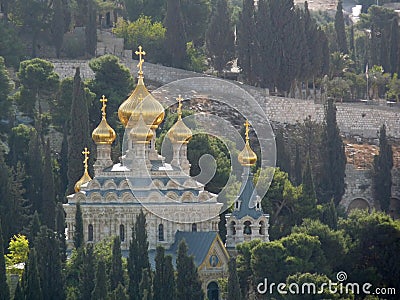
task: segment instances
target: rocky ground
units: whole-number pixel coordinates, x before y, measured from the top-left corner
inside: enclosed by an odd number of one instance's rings
[[[336,10],[337,2],[339,1],[335,0],[309,0],[308,3],[309,9],[314,10],[323,10],[321,11],[328,10]],[[344,0],[343,2],[343,6],[346,11],[351,12],[351,7],[355,6],[357,1],[353,0]],[[303,4],[305,0],[294,0],[295,5],[296,4]]]

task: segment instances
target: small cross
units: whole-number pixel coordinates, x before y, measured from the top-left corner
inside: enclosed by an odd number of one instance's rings
[[[106,102],[108,101],[107,98],[105,98],[104,94],[100,100],[101,103],[102,101],[102,106],[101,110],[102,112],[102,116],[105,117],[106,115]]]
[[[82,153],[85,157],[83,162],[84,164],[85,169],[87,172],[88,166],[88,161],[89,157],[88,156],[90,153],[87,148],[88,147],[85,147],[83,152]]]
[[[176,99],[178,102],[177,113],[178,111],[178,116],[181,117],[182,113],[182,101],[184,100],[181,96],[180,94],[177,99],[176,97]]]
[[[249,139],[249,127],[250,125],[247,119],[246,120],[244,124],[245,126],[245,136],[247,142]]]
[[[142,75],[143,73],[142,67],[144,60],[142,57],[142,56],[147,54],[146,53],[145,51],[142,51],[142,46],[140,46],[138,47],[139,51],[136,51],[135,54],[138,55],[139,55],[139,62],[137,66],[139,69],[139,74]]]

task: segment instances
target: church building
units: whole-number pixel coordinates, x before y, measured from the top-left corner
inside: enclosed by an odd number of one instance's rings
[[[144,84],[144,76],[142,68],[144,51],[139,46],[138,82],[132,93],[119,107],[118,116],[125,129],[124,145],[120,163],[114,164],[111,159],[111,145],[117,136],[107,121],[106,114],[107,98],[102,97],[101,121],[91,134],[96,146],[96,157],[93,180],[88,173],[88,158],[90,153],[86,147],[82,153],[84,157],[84,174],[75,186],[75,193],[67,196],[67,203],[63,205],[66,213],[67,241],[68,248],[72,249],[75,226],[76,203],[80,203],[82,213],[85,243],[94,243],[111,236],[119,236],[121,241],[121,250],[126,253],[136,217],[142,209],[146,216],[146,227],[149,244],[149,256],[159,244],[166,248],[166,252],[176,257],[177,244],[184,238],[188,246],[188,255],[193,254],[206,294],[210,300],[219,298],[217,278],[227,277],[229,255],[227,249],[232,250],[238,243],[256,238],[268,241],[268,215],[263,214],[260,200],[255,191],[249,167],[255,164],[257,157],[250,147],[248,137],[249,125],[246,121],[246,144],[239,156],[239,161],[244,168],[242,185],[239,198],[235,202],[233,212],[227,216],[227,243],[225,247],[218,233],[219,215],[224,204],[217,202],[217,196],[205,190],[204,185],[196,181],[189,176],[190,165],[187,156],[187,145],[193,135],[182,119],[182,98],[178,96],[178,120],[167,133],[172,145],[173,157],[170,163],[165,163],[165,158],[158,154],[155,146],[156,130],[165,117],[163,105],[151,95]]]

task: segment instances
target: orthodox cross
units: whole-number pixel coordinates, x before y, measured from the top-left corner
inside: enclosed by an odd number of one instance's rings
[[[249,140],[249,127],[250,125],[247,119],[246,120],[244,124],[245,126],[245,134],[246,142],[250,141]]]
[[[139,69],[139,75],[142,75],[143,73],[142,67],[144,60],[142,56],[147,54],[146,53],[145,51],[142,51],[142,46],[140,46],[138,47],[139,51],[136,51],[135,54],[138,55],[139,55],[139,62],[137,66]]]
[[[85,147],[83,152],[82,153],[85,157],[83,162],[84,164],[85,171],[87,171],[88,167],[88,161],[89,157],[88,156],[90,153],[87,148],[88,147]]]
[[[178,102],[177,113],[178,111],[178,118],[181,118],[182,112],[181,107],[182,109],[182,101],[184,100],[181,96],[180,94],[177,99],[176,97],[176,99]]]
[[[101,110],[102,112],[102,116],[105,117],[106,115],[106,102],[108,101],[107,98],[105,98],[104,94],[100,100],[101,103],[102,101],[102,106]]]

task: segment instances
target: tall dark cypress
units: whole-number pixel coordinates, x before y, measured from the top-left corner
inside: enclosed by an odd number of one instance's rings
[[[106,269],[104,261],[100,258],[97,265],[95,286],[93,291],[92,293],[91,300],[103,300],[107,299],[107,284],[106,273]]]
[[[240,13],[238,26],[237,27],[237,46],[238,64],[242,70],[242,73],[246,81],[253,85],[256,81],[255,74],[255,62],[257,50],[257,44],[255,38],[255,23],[254,12],[255,12],[253,0],[243,0],[243,8],[241,13]]]
[[[337,9],[336,11],[334,25],[336,34],[337,50],[343,53],[348,53],[347,41],[346,39],[345,24],[343,15],[343,11],[342,0],[339,0],[337,5]]]
[[[389,72],[393,74],[395,73],[399,73],[400,71],[400,57],[399,59],[400,54],[399,29],[398,19],[397,18],[393,18],[391,26],[390,41],[390,61],[389,66],[390,68]]]
[[[93,244],[88,244],[83,252],[83,257],[79,275],[80,291],[80,295],[82,300],[90,299],[95,286],[95,257],[93,249]]]
[[[60,154],[58,158],[58,162],[60,166],[59,173],[59,177],[57,193],[57,197],[59,202],[65,203],[66,199],[65,195],[67,190],[68,182],[68,174],[67,176],[68,170],[67,172],[68,166],[68,158],[67,160],[68,152],[68,124],[65,124],[63,130],[63,139],[62,141]]]
[[[80,73],[80,69],[76,67],[73,86],[73,94],[70,117],[71,122],[70,127],[70,134],[68,138],[68,188],[67,190],[68,194],[73,193],[75,183],[79,180],[83,173],[82,152],[85,147],[89,147],[90,143],[89,134],[89,122],[87,102],[85,98],[84,84],[81,80]]]
[[[152,283],[152,271],[146,268],[142,270],[142,276],[141,281],[139,285],[139,290],[141,299],[144,300],[153,300],[153,295],[152,288],[153,290]]]
[[[26,168],[26,173],[29,174],[27,185],[27,198],[31,201],[32,211],[36,211],[41,212],[42,204],[42,191],[43,169],[42,160],[43,156],[42,151],[42,147],[38,133],[35,130],[29,142],[28,149],[28,162]]]
[[[115,290],[119,284],[125,285],[124,284],[123,271],[122,264],[121,245],[120,240],[118,236],[117,236],[113,238],[112,255],[112,259],[110,276],[111,290]]]
[[[55,230],[58,242],[59,242],[59,248],[60,258],[63,264],[65,264],[67,258],[66,251],[67,249],[65,231],[65,212],[61,203],[57,203],[56,205],[55,214]]]
[[[325,121],[323,135],[322,139],[324,147],[322,150],[322,154],[324,166],[324,173],[322,179],[320,195],[322,199],[317,199],[325,203],[328,202],[333,198],[336,205],[338,205],[341,200],[345,190],[345,178],[346,158],[344,146],[337,123],[336,116],[336,107],[331,99],[326,103],[325,112]]]
[[[392,182],[392,176],[391,172],[393,167],[393,152],[392,147],[388,141],[386,133],[386,127],[384,123],[380,129],[379,136],[379,143],[380,149],[378,155],[374,157],[373,182],[373,193],[375,201],[379,203],[382,210],[388,213],[390,205]]]
[[[65,29],[65,22],[63,9],[61,0],[54,0],[53,5],[53,16],[51,30],[52,40],[56,53],[56,57],[59,58],[60,56],[62,46],[63,42],[63,38]]]
[[[93,0],[88,0],[88,8],[87,23],[85,27],[85,49],[86,54],[90,57],[94,57],[96,53],[97,37],[97,29],[96,18],[97,14],[95,4]]]
[[[73,235],[74,246],[76,249],[80,249],[84,244],[83,222],[81,206],[79,202],[76,205],[75,222],[74,237]]]
[[[195,265],[193,256],[188,256],[187,252],[188,248],[186,243],[183,239],[178,246],[178,250],[176,264],[177,278],[176,276],[177,294],[177,299],[178,299],[204,300],[204,293],[201,286],[201,282],[199,278],[197,268]]]
[[[278,130],[276,134],[276,153],[277,151],[276,166],[278,167],[283,171],[287,173],[289,173],[291,168],[289,167],[291,166],[290,157],[287,153],[285,147],[285,143],[283,134],[282,130]]]
[[[45,146],[44,153],[43,171],[42,186],[42,200],[41,205],[40,212],[42,223],[51,229],[55,229],[55,203],[56,197],[54,180],[53,173],[52,160],[50,146],[50,140],[48,139]]]
[[[174,272],[172,264],[172,256],[165,256],[165,251],[162,246],[158,246],[156,250],[155,267],[155,272],[154,276],[153,287],[154,293],[153,300],[175,299],[175,285]]]
[[[148,255],[148,242],[146,228],[146,219],[144,214],[142,210],[141,210],[138,216],[137,214],[135,225],[132,229],[132,238],[130,242],[129,250],[128,263],[128,273],[129,279],[128,292],[130,300],[140,300],[139,293],[139,284],[142,278],[142,269],[150,269],[150,265]]]
[[[240,286],[236,266],[236,258],[232,257],[229,261],[228,266],[229,275],[228,280],[228,295],[227,299],[234,300],[240,300],[242,299]]]
[[[216,4],[213,9],[212,15],[208,27],[206,34],[206,46],[207,50],[211,57],[212,63],[215,68],[220,74],[226,66],[229,61],[233,59],[234,53],[234,36],[233,27],[230,20],[230,16],[227,5],[227,1],[223,0],[217,0]]]
[[[6,272],[5,260],[4,253],[4,244],[2,231],[1,222],[0,223],[0,300],[9,300],[10,298],[10,292],[9,287],[7,283]]]
[[[164,26],[166,27],[165,44],[165,63],[171,66],[181,68],[185,66],[187,62],[186,45],[186,37],[183,20],[181,8],[180,0],[167,0],[167,9],[166,16],[164,22]]]
[[[42,300],[44,299],[41,286],[38,268],[37,253],[35,248],[31,248],[29,253],[29,257],[27,267],[25,271],[26,275],[25,285],[24,287],[25,299],[36,300]]]

